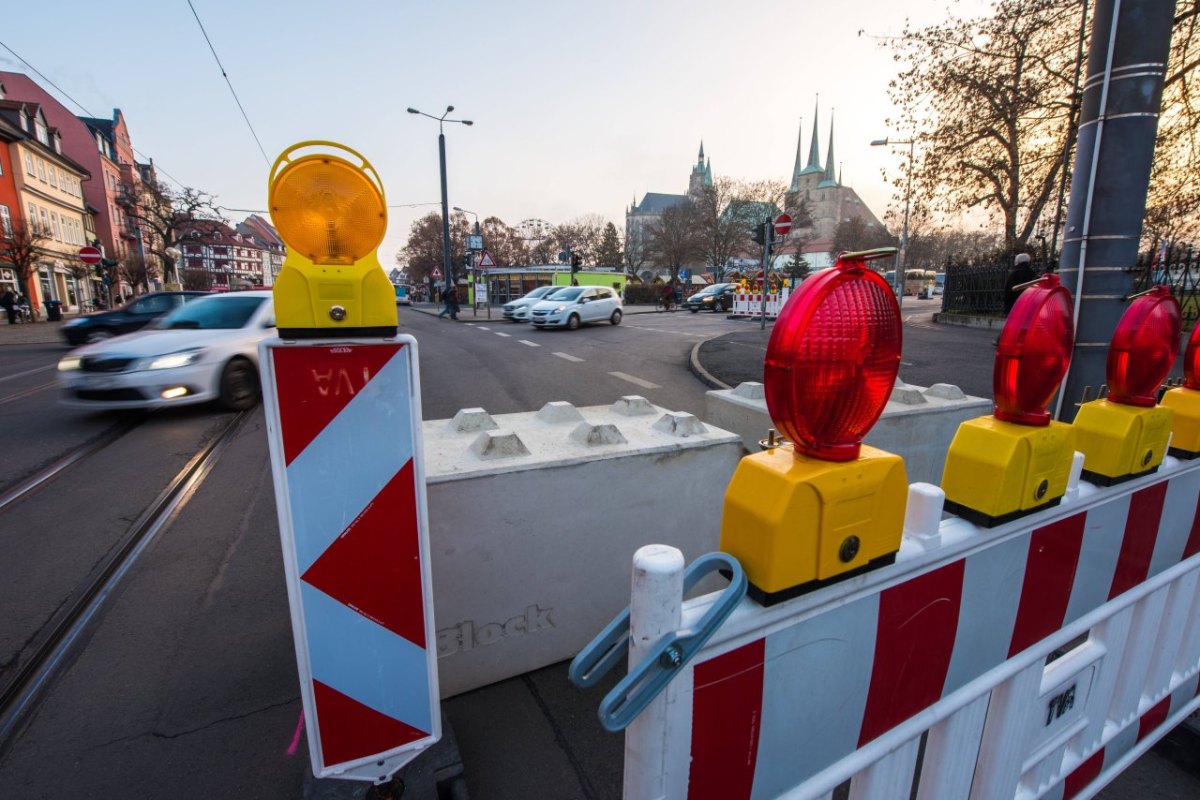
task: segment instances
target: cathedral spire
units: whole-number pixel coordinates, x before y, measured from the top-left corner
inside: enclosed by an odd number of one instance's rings
[[[705,178],[704,183],[706,187],[710,187],[712,184],[711,158],[706,160],[705,173]]]
[[[813,127],[808,162],[801,174],[819,173],[823,172],[820,162],[818,131],[819,125],[819,94],[814,109]]]
[[[833,140],[834,132],[834,127],[833,112],[831,109],[830,135],[827,154],[826,165],[824,172],[824,176],[817,188],[825,188],[837,186],[838,182],[835,178],[834,144]]]
[[[790,191],[796,191],[800,188],[798,184],[799,177],[803,169],[803,145],[802,116],[798,125],[798,132],[797,147]]]
[[[703,142],[701,139],[698,160],[698,165],[703,165],[705,158]]]

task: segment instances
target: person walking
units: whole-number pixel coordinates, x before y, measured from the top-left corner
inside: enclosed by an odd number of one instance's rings
[[[6,289],[0,296],[0,305],[4,310],[7,316],[7,321],[9,325],[13,325],[17,323],[17,301],[14,292],[10,289]]]
[[[1005,293],[1005,316],[1011,313],[1013,307],[1022,290],[1015,288],[1032,281],[1037,277],[1032,268],[1029,253],[1018,253],[1015,257],[1006,282]]]
[[[442,310],[438,315],[439,319],[449,314],[450,319],[457,321],[459,309],[457,289],[455,286],[451,286],[449,290],[443,295],[444,305]]]

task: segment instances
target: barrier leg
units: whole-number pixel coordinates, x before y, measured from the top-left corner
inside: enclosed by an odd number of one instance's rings
[[[650,649],[664,636],[680,627],[685,562],[681,550],[665,545],[649,545],[641,548],[634,554],[630,614],[629,667],[633,668],[643,660]],[[625,730],[624,798],[660,798],[665,796],[667,783],[666,742],[678,731],[669,718],[669,698],[675,694],[671,691],[660,694]],[[681,688],[690,690],[691,670],[687,669],[672,682],[672,691]],[[676,685],[685,681],[690,685],[683,687]],[[690,719],[684,723],[690,728]]]

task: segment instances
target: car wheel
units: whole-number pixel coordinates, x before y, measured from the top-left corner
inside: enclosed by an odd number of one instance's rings
[[[88,333],[85,340],[88,343],[99,342],[113,338],[114,334],[111,330],[105,329],[98,329]]]
[[[689,311],[694,314],[698,313],[699,309],[694,307],[689,307]]]
[[[220,378],[220,403],[225,409],[239,411],[253,407],[258,403],[260,389],[256,370],[250,362],[242,358],[235,358],[225,365]]]
[[[611,324],[615,326],[620,324],[622,317],[622,312],[619,308],[613,311],[610,320]]]
[[[579,328],[580,322],[580,317],[576,314],[571,314],[568,319],[566,327],[570,330],[575,330]]]

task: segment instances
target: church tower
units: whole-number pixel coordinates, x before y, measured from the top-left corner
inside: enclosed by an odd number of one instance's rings
[[[712,185],[711,170],[711,162],[706,162],[704,151],[703,142],[701,142],[697,161],[689,177],[688,196],[693,198],[698,197],[704,188]]]

